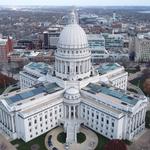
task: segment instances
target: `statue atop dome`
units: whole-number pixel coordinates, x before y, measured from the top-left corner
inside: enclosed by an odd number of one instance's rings
[[[78,24],[78,15],[76,10],[75,7],[73,7],[69,15],[68,24]]]

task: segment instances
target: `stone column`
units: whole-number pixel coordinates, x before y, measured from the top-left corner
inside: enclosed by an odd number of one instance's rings
[[[11,119],[10,114],[8,118],[9,124],[9,130],[13,131],[12,130],[12,128]]]
[[[71,119],[71,107],[69,106],[68,105],[69,109],[69,119]]]
[[[132,123],[132,131],[134,131],[134,126],[135,116],[131,117],[133,118]]]
[[[73,114],[74,112],[74,120],[76,118],[75,114],[76,110],[76,106],[73,106],[74,110]]]
[[[15,132],[14,119],[13,115],[12,117],[11,115],[11,120],[12,128],[12,132]]]
[[[64,63],[64,72],[66,75],[66,60]]]

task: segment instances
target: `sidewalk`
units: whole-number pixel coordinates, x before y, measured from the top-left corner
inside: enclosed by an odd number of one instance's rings
[[[7,139],[6,140],[2,134],[0,134],[0,150],[17,150]]]

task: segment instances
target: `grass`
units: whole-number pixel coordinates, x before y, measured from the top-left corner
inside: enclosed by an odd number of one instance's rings
[[[86,137],[84,133],[80,132],[81,133],[77,133],[77,143],[83,143],[86,139]]]
[[[9,91],[10,92],[11,92],[21,89],[19,88],[15,88]]]
[[[14,145],[18,144],[19,145],[17,149],[18,150],[31,150],[31,146],[34,145],[38,145],[39,147],[39,149],[37,150],[48,150],[45,147],[45,137],[47,133],[44,134],[34,139],[33,140],[26,143],[22,140],[17,140],[19,139],[10,142]],[[104,147],[110,140],[107,138],[94,131],[92,132],[95,132],[98,137],[98,144],[95,150],[104,150]],[[57,140],[62,143],[64,144],[66,141],[66,133],[62,132],[57,136]],[[77,139],[78,143],[81,143],[85,141],[86,140],[86,136],[82,133],[81,132],[77,134]],[[123,141],[128,145],[132,144],[131,143],[130,141],[125,141],[127,140]]]
[[[96,133],[98,137],[98,144],[95,150],[104,150],[104,146],[110,141],[109,139],[103,136],[98,133]],[[94,132],[95,132],[95,131],[94,130]]]
[[[96,133],[98,137],[98,144],[95,150],[103,150],[104,149],[104,145],[108,143],[110,140],[103,136],[98,133],[97,133],[94,131],[92,131]],[[86,140],[86,136],[82,133],[81,132],[77,134],[77,142],[80,143],[84,142]],[[66,139],[66,134],[63,132],[62,132],[57,136],[57,140],[62,143],[65,143]]]
[[[62,132],[59,134],[58,133],[57,139],[60,143],[64,144],[66,141],[66,133]],[[83,143],[86,139],[86,137],[84,133],[81,132],[77,134],[77,143]]]
[[[2,94],[3,93],[5,89],[4,88],[0,88],[0,94]]]
[[[47,133],[44,134],[26,143],[22,140],[20,139],[18,139],[10,142],[14,145],[18,144],[19,146],[18,145],[17,150],[31,150],[31,146],[36,144],[37,146],[38,144],[39,148],[38,150],[47,150],[45,146],[45,137]]]
[[[131,141],[127,140],[121,140],[127,145],[131,145],[133,143]]]
[[[136,78],[130,81],[132,84],[138,87],[143,91],[143,87],[144,79],[140,77],[141,78]]]
[[[57,139],[60,143],[64,144],[66,141],[66,133],[62,132],[59,134],[58,133]]]
[[[136,90],[129,88],[130,89],[126,89],[131,92],[139,94],[138,93]]]

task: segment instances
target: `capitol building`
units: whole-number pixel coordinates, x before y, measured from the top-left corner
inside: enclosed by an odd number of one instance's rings
[[[38,73],[36,64],[32,63],[25,68],[20,74],[21,89],[10,93],[1,95],[0,98],[0,129],[2,133],[6,134],[13,139],[21,139],[27,142],[58,126],[62,126],[66,134],[66,143],[73,143],[77,142],[77,133],[79,132],[81,125],[85,126],[93,130],[110,139],[123,139],[132,140],[140,134],[145,129],[145,117],[148,100],[144,95],[140,95],[127,91],[128,74],[123,67],[116,63],[110,64],[106,63],[95,69],[91,64],[91,50],[89,49],[87,37],[83,29],[78,24],[76,14],[73,10],[69,16],[69,21],[67,26],[62,31],[60,35],[56,51],[55,52],[55,64],[54,68],[49,68],[47,65],[47,69],[42,72]]]

